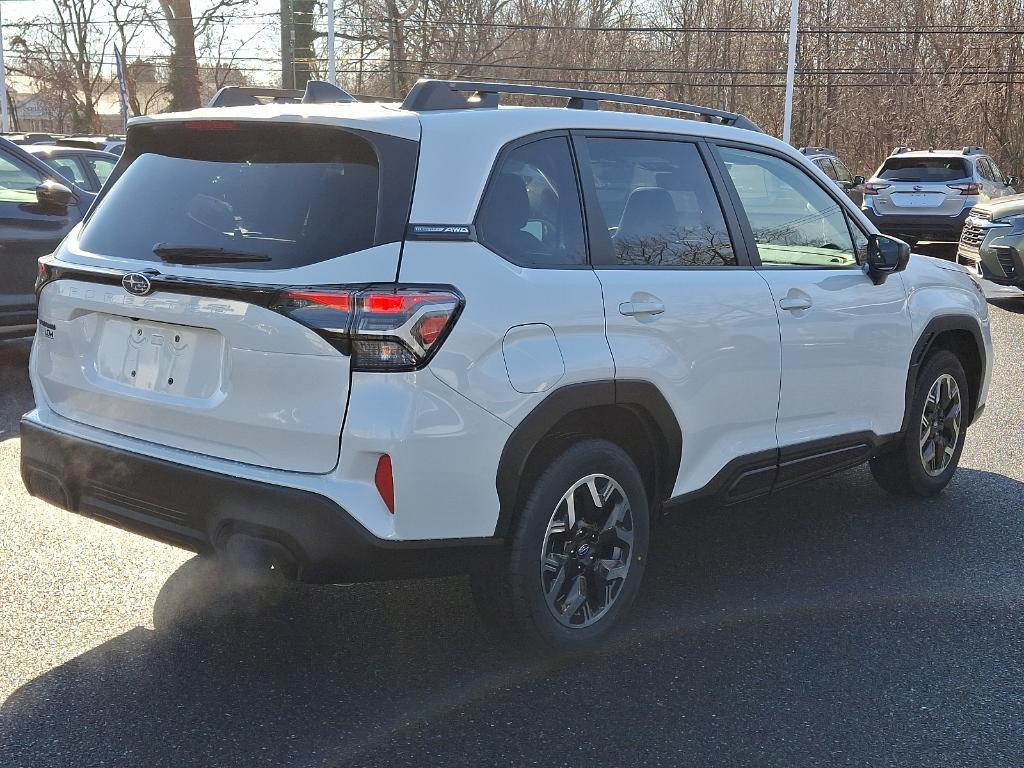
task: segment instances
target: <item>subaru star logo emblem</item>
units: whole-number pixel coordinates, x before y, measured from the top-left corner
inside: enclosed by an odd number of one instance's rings
[[[148,277],[140,273],[127,273],[122,279],[122,287],[129,293],[138,296],[144,296],[150,293],[152,289],[151,283]]]

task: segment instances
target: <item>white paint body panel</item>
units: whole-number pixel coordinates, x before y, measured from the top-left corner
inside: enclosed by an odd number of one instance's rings
[[[979,393],[971,393],[976,400],[976,406],[982,406],[986,403],[990,384],[994,358],[988,305],[981,288],[960,265],[926,256],[913,255],[905,271],[900,276],[906,287],[914,340],[918,339],[932,319],[950,315],[968,316],[978,319],[985,347],[986,364]]]
[[[274,311],[243,302],[159,292],[134,298],[119,287],[62,279],[46,286],[40,296],[39,318],[55,326],[52,338],[38,336],[32,369],[37,394],[57,413],[80,423],[154,443],[241,462],[302,472],[330,472],[336,464],[349,380],[349,360],[309,330]]]
[[[501,344],[511,327],[540,322],[552,329],[564,364],[564,376],[559,379],[558,386],[614,378],[614,367],[605,334],[600,282],[592,269],[531,269],[515,266],[476,242],[455,243],[410,241],[405,246],[401,269],[401,282],[449,283],[457,286],[466,298],[466,305],[453,331],[428,367],[440,380],[514,427],[546,396],[543,391],[524,393],[513,387]],[[547,373],[539,374],[538,381],[548,379]],[[551,369],[555,365],[552,352]]]
[[[616,378],[650,380],[665,396],[679,423],[682,435],[682,461],[674,487],[674,496],[703,488],[732,458],[777,448],[775,426],[780,384],[779,326],[772,298],[765,281],[752,269],[728,268],[713,270],[689,269],[610,269],[597,271],[604,290],[609,343],[614,357]],[[620,303],[655,299],[664,303],[665,312],[651,316],[624,316],[619,313]]]
[[[905,405],[903,396],[914,342],[905,290],[898,274],[878,286],[860,269],[810,269],[764,268],[759,271],[769,285],[776,303],[786,298],[810,301],[809,309],[778,310],[782,341],[782,380],[777,431],[781,447],[834,436],[866,431],[885,436],[900,431]]]

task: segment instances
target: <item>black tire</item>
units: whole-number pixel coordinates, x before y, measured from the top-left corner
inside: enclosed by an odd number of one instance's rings
[[[955,473],[964,447],[970,411],[970,393],[962,364],[954,354],[946,350],[938,350],[927,357],[918,376],[906,431],[896,444],[870,461],[871,472],[880,486],[894,495],[928,497],[936,495],[946,487]],[[952,377],[957,386],[959,397],[959,425],[948,464],[943,468],[933,465],[931,473],[926,467],[922,445],[922,425],[925,415],[926,405],[931,410],[928,399],[934,385],[946,376]],[[944,451],[948,440],[940,444],[940,449]],[[947,427],[942,434],[951,432]]]
[[[636,597],[646,563],[649,540],[650,517],[647,495],[641,475],[627,453],[609,441],[589,439],[570,445],[534,477],[531,489],[521,501],[504,550],[489,567],[471,575],[473,597],[484,622],[502,641],[537,649],[576,651],[599,644],[610,634]],[[572,530],[562,534],[557,529],[568,526],[565,497],[574,486],[593,475],[593,485],[586,483],[573,492],[574,505],[579,505]],[[616,558],[627,563],[622,577],[608,578]],[[578,610],[570,611],[582,592],[586,596]],[[595,533],[590,527],[617,532],[608,536]],[[620,497],[627,502],[629,513],[621,512]],[[560,567],[552,568],[551,560],[564,557]],[[594,503],[595,494],[604,501],[601,507]],[[621,524],[607,522],[622,516]],[[618,536],[631,537],[629,545]]]

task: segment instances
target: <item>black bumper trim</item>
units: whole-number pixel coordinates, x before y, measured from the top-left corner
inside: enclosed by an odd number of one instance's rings
[[[500,538],[392,541],[375,537],[337,503],[317,493],[217,473],[146,456],[75,437],[23,420],[21,424],[21,476],[30,493],[62,508],[115,525],[123,529],[204,554],[222,553],[235,533],[283,546],[296,561],[296,577],[305,582],[332,583],[443,576],[469,572],[504,543]]]

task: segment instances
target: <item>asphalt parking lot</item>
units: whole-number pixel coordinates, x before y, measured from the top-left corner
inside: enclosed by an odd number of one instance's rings
[[[924,503],[885,496],[863,467],[754,503],[726,509],[706,505],[675,516],[658,529],[644,590],[625,632],[600,654],[548,662],[505,651],[482,634],[463,579],[335,587],[289,587],[240,613],[205,580],[201,564],[185,553],[52,508],[24,494],[18,472],[17,417],[31,406],[25,342],[0,343],[0,766],[520,766],[1018,766],[1024,751],[1024,378],[1024,299],[996,301],[992,307],[997,366],[987,412],[969,434],[961,471],[943,496]]]

